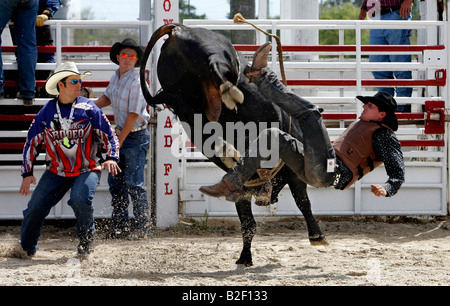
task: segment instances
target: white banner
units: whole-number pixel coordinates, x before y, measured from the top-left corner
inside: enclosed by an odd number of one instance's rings
[[[179,160],[177,155],[179,146],[179,124],[173,113],[169,109],[165,109],[158,113],[157,117],[158,121],[157,125],[156,154],[156,219],[157,227],[166,228],[178,223],[178,180],[180,171],[179,164]],[[155,0],[155,30],[165,24],[179,22],[179,0]],[[157,63],[161,47],[164,41],[162,37],[155,47],[155,54],[156,58],[154,62]],[[153,71],[156,75],[156,64]],[[157,82],[156,76],[152,82]],[[157,88],[160,87],[158,83]]]

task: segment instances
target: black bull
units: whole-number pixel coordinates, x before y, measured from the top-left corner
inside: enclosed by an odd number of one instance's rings
[[[212,121],[217,122],[224,127],[227,122],[241,122],[245,124],[249,122],[264,123],[268,126],[273,122],[277,122],[282,130],[288,131],[294,136],[301,140],[301,133],[294,119],[290,127],[290,117],[277,106],[260,93],[257,87],[253,84],[249,84],[242,71],[247,63],[244,57],[236,51],[226,37],[206,29],[185,27],[181,25],[169,24],[161,27],[154,32],[145,52],[140,72],[142,89],[148,105],[164,104],[171,108],[181,121],[189,125],[190,131],[194,131],[194,124],[205,124]],[[288,184],[297,205],[304,217],[307,224],[310,242],[313,246],[327,244],[326,239],[314,217],[311,210],[311,204],[307,194],[306,184],[285,165],[273,179],[272,203],[277,202],[277,196],[284,186]],[[252,265],[251,244],[256,228],[256,223],[251,208],[251,201],[244,197],[235,204],[241,224],[243,239],[243,249],[236,264]],[[149,92],[145,80],[145,66],[153,47],[159,39],[167,33],[169,37],[163,44],[158,62],[157,73],[162,89],[153,98]],[[222,104],[222,94],[220,85],[230,82],[238,87],[244,96],[244,102],[237,105],[237,109],[229,109]],[[224,170],[229,170],[219,157],[213,156],[207,156],[211,161]],[[194,114],[198,117],[201,113],[202,123],[194,122]],[[212,136],[203,134],[203,141]],[[197,145],[198,148],[203,148],[203,144]],[[195,139],[188,135],[194,143]],[[223,137],[227,141],[227,134]]]

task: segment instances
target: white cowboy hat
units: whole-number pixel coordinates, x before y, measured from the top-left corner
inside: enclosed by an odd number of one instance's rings
[[[66,62],[61,65],[55,69],[52,75],[47,79],[46,83],[45,88],[48,94],[53,95],[58,95],[59,93],[57,87],[58,82],[62,80],[67,77],[74,75],[79,75],[81,79],[91,75],[91,72],[86,72],[83,74],[79,73],[78,69],[74,62]]]

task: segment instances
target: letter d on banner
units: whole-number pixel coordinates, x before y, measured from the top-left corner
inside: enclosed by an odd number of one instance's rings
[[[167,108],[157,114],[156,151],[156,178],[155,182],[156,192],[156,225],[160,228],[166,228],[178,223],[178,179],[180,170],[179,159],[176,152],[178,153],[180,125],[177,120],[175,115]],[[166,23],[179,23],[179,0],[154,0],[155,10],[155,27],[158,28]],[[160,39],[155,48],[157,59],[159,56],[161,47],[164,42],[165,37]],[[160,85],[158,84],[158,90]]]

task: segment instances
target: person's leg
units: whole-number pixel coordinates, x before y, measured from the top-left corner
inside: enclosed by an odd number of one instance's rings
[[[125,165],[123,170],[124,176],[124,183],[133,203],[133,213],[135,218],[135,222],[133,231],[148,235],[150,232],[150,208],[148,202],[144,179],[147,152],[149,147],[150,137],[149,132],[146,130],[136,132],[128,135],[121,148],[122,154],[126,155]]]
[[[404,29],[402,30],[389,30],[386,36],[390,44],[403,45],[410,45],[410,30]],[[411,63],[411,54],[395,54],[390,56],[390,62],[400,62]],[[406,87],[397,87],[396,90],[396,97],[411,97],[413,89]],[[394,71],[393,74],[396,79],[412,79],[412,71]],[[408,107],[410,111],[411,105],[399,105],[400,109],[406,110]]]
[[[16,11],[15,20],[14,18],[17,46],[17,53],[19,77],[19,86],[21,97],[24,99],[31,99],[35,97],[35,89],[36,85],[35,78],[35,74],[37,59],[36,35],[35,26],[38,9],[38,1],[32,0],[23,0],[19,7],[20,9]]]
[[[112,198],[111,202],[112,210],[111,223],[110,230],[113,237],[120,236],[128,234],[130,230],[128,208],[129,205],[128,192],[126,188],[124,180],[125,171],[125,162],[127,158],[121,149],[120,156],[120,161],[118,165],[122,171],[113,176],[109,173],[108,178],[109,190]]]
[[[93,241],[95,232],[94,211],[93,200],[95,192],[96,191],[101,174],[99,171],[89,171],[81,174],[73,179],[70,196],[68,203],[73,209],[77,221],[76,224],[76,231],[77,235],[80,240],[79,253],[89,253],[89,244]]]
[[[236,201],[242,194],[241,188],[244,184],[261,166],[262,161],[272,158],[274,154],[278,156],[295,173],[305,182],[313,186],[320,187],[327,187],[331,185],[334,179],[334,172],[327,172],[327,163],[321,163],[313,167],[307,166],[306,161],[304,147],[302,143],[290,135],[276,128],[271,128],[263,131],[255,141],[251,144],[250,149],[234,168],[230,169],[220,183],[210,186],[201,186],[200,191],[210,196],[218,197],[222,196],[226,196],[228,201]],[[259,142],[266,138],[266,143],[271,144],[270,149],[271,154],[268,156],[263,156],[259,147]]]
[[[386,29],[385,32],[385,38],[389,45],[410,45],[410,41],[411,29]],[[390,62],[399,62],[410,63],[412,58],[411,54],[391,54],[390,57]],[[399,15],[399,11],[395,11],[390,13],[383,16],[383,20],[402,20],[406,22],[412,19],[412,17],[403,18]],[[413,89],[405,87],[397,87],[396,90],[396,97],[411,97]],[[397,79],[412,79],[412,71],[394,71],[393,76]],[[411,111],[411,105],[398,105],[397,110],[400,111]]]
[[[287,113],[297,119],[298,119],[317,109],[315,105],[309,101],[299,96],[293,92],[282,83],[276,73],[268,67],[262,69],[260,75],[254,79],[254,83],[258,88],[261,93],[281,108]]]
[[[45,171],[36,187],[26,208],[23,212],[24,216],[21,227],[21,238],[20,242],[24,251],[25,251],[30,255],[35,254],[38,247],[38,242],[44,222],[52,207],[56,205],[70,188],[71,184],[70,180],[52,173],[49,171]]]
[[[370,45],[387,45],[389,44],[385,37],[385,31],[387,30],[381,29],[372,29],[370,32],[370,36],[369,41]],[[394,77],[392,71],[372,71],[372,74],[375,79],[393,79]],[[369,62],[390,62],[390,58],[388,54],[373,54],[369,56]],[[394,88],[388,87],[380,87],[377,91],[383,91],[388,93],[394,96]]]
[[[2,97],[4,93],[4,79],[3,64],[1,54],[1,48],[2,42],[1,35],[12,15],[14,6],[12,5],[17,2],[15,1],[10,0],[6,1],[0,1],[0,97]]]
[[[334,164],[335,158],[335,153],[321,115],[319,111],[315,105],[309,101],[300,97],[294,93],[282,83],[274,72],[268,68],[264,68],[259,76],[255,78],[254,82],[262,93],[290,115],[296,118],[303,134],[301,141],[304,147],[305,170],[307,182],[312,185],[316,185],[316,182],[320,182],[322,173],[327,173],[328,165],[330,161]]]

